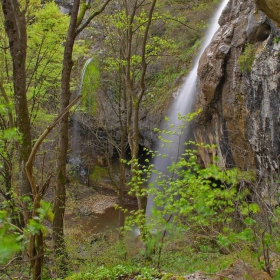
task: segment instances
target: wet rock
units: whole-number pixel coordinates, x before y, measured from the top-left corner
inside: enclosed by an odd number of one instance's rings
[[[280,103],[280,59],[279,55],[280,45],[280,29],[261,12],[257,9],[253,0],[242,1],[238,0],[230,0],[219,21],[221,26],[201,57],[198,70],[199,82],[196,108],[204,108],[197,121],[197,125],[194,133],[197,141],[205,143],[216,144],[218,148],[206,150],[201,149],[200,154],[203,161],[207,166],[214,156],[220,157],[220,166],[236,166],[242,169],[253,169],[257,168],[264,174],[270,170],[274,171],[279,169],[278,162],[279,162],[280,146],[279,138],[280,132],[280,113],[279,109]],[[245,60],[253,59],[252,67],[245,69],[241,69],[239,60],[242,55]],[[248,45],[252,46],[253,53],[246,54],[245,50]]]
[[[257,13],[257,14],[252,10],[248,17],[248,23],[246,29],[247,36],[248,40],[248,42],[252,43],[253,42],[263,41],[267,39],[271,31],[271,27],[268,22],[268,18],[262,13]]]

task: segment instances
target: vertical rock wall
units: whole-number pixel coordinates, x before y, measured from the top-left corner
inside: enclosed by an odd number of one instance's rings
[[[278,170],[280,155],[280,31],[270,19],[257,9],[253,0],[230,0],[219,21],[221,27],[204,53],[201,58],[198,72],[199,78],[199,87],[196,107],[204,109],[197,121],[195,132],[195,137],[198,142],[217,144],[217,148],[210,151],[201,151],[202,160],[207,164],[212,161],[213,155],[219,156],[221,166],[237,166],[242,169],[258,168],[262,172]],[[243,70],[240,65],[240,55],[244,62],[248,61],[249,66]],[[246,53],[246,47],[252,49],[251,53]],[[250,58],[253,63],[250,68]]]

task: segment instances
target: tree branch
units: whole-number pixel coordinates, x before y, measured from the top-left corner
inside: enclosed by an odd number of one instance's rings
[[[9,49],[9,46],[5,47],[0,46],[0,49],[6,50]]]
[[[97,16],[101,13],[103,12],[106,7],[111,1],[112,0],[107,0],[102,6],[99,10],[90,15],[88,19],[87,18],[86,22],[79,26],[77,26],[77,28],[75,32],[75,37],[77,37],[77,36],[83,29],[87,27],[93,18]],[[79,22],[81,23],[83,18],[80,18],[80,15],[78,21]]]
[[[141,63],[142,68],[142,72],[140,80],[141,89],[138,95],[138,102],[140,102],[145,92],[145,78],[147,69],[146,54],[146,50],[148,38],[149,33],[153,15],[155,7],[157,0],[153,0],[149,13],[147,25],[146,27],[144,36],[143,41],[141,55],[142,60]]]
[[[33,147],[25,166],[26,171],[29,181],[31,185],[33,195],[36,195],[38,191],[37,190],[35,182],[33,176],[32,168],[35,157],[41,145],[44,140],[53,129],[59,122],[68,112],[80,99],[82,95],[80,95],[71,101],[69,104],[55,119],[51,125],[49,125],[37,140]]]
[[[20,259],[20,257],[16,257],[12,259],[7,263],[7,264],[1,267],[0,266],[0,271],[4,271],[12,262],[18,259]],[[10,279],[12,279],[11,277]]]
[[[77,27],[81,24],[87,10],[90,8],[89,5],[87,5],[84,1],[82,4],[81,2],[80,9],[77,19],[76,27]]]
[[[164,19],[174,21],[178,23],[179,23],[184,26],[185,26],[190,29],[195,31],[199,31],[199,30],[193,27],[192,27],[185,23],[175,18],[163,16],[163,18],[166,18]]]
[[[2,81],[0,81],[0,92],[4,99],[7,105],[11,102],[10,101],[8,95],[7,95],[4,87]],[[10,128],[14,127],[13,114],[12,116],[11,110],[8,110],[9,123],[10,121],[9,126]]]

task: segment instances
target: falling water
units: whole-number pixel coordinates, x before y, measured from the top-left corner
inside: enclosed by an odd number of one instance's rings
[[[79,122],[76,115],[76,118],[73,118],[73,125],[71,143],[71,155],[70,160],[69,160],[73,170],[79,172],[82,177],[86,175],[87,174],[81,174],[85,172],[85,171],[82,167],[81,156],[80,158],[81,152],[80,140],[79,126],[80,128]],[[88,65],[90,64],[93,59],[94,58],[89,58],[85,63],[82,70],[81,79],[77,94],[78,96],[82,94],[82,93],[84,78]]]
[[[213,17],[211,21],[205,37],[200,51],[194,62],[193,68],[191,70],[189,74],[186,78],[177,98],[175,99],[173,104],[170,109],[168,117],[169,123],[173,125],[174,129],[178,128],[182,125],[182,121],[178,119],[178,115],[185,115],[191,112],[193,105],[196,91],[197,79],[197,72],[198,68],[199,60],[206,47],[208,46],[219,27],[218,20],[223,10],[227,4],[229,0],[223,0],[220,5]],[[176,134],[168,135],[167,141],[173,143],[167,147],[163,146],[162,142],[158,143],[156,149],[159,152],[157,153],[167,155],[165,158],[160,157],[156,157],[154,163],[155,169],[161,172],[167,173],[167,167],[171,165],[171,163],[177,160],[182,153],[184,149],[184,141],[186,136],[188,132],[188,128],[184,128],[184,134],[179,136],[176,132]],[[154,198],[151,194],[148,198],[146,213],[148,218],[151,214],[151,210],[154,205]],[[156,182],[157,173],[153,173],[151,177],[150,182]]]

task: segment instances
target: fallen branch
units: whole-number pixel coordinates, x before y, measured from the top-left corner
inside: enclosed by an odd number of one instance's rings
[[[12,259],[11,259],[7,264],[1,267],[0,266],[0,271],[3,271],[14,261],[21,258],[22,257],[16,257]]]

